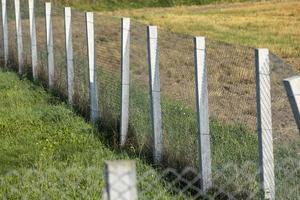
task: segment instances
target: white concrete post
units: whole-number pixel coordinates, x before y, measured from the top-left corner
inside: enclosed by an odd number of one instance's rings
[[[130,19],[128,18],[122,18],[121,31],[122,31],[121,40],[122,44],[121,51],[121,72],[122,76],[121,103],[121,114],[120,133],[120,146],[124,146],[126,141],[128,129],[129,113],[129,96],[130,70]]]
[[[194,37],[194,43],[195,75],[196,96],[197,118],[198,133],[199,157],[199,162],[201,177],[201,189],[204,194],[212,187],[212,178],[211,159],[210,136],[209,121],[208,98],[208,94],[207,71],[205,57],[206,50],[205,49],[205,37]]]
[[[255,49],[256,63],[256,84],[257,106],[257,124],[259,144],[260,168],[260,183],[262,194],[262,199],[268,199],[275,200],[275,188],[274,165],[273,148],[272,125],[271,98],[271,94],[269,60],[269,49]]]
[[[45,5],[46,23],[46,33],[47,51],[47,61],[48,69],[48,80],[49,88],[51,89],[53,88],[54,80],[54,62],[53,43],[53,36],[52,27],[51,8],[51,4],[50,2],[46,2]]]
[[[71,13],[71,9],[70,7],[66,7],[65,10],[65,40],[66,44],[65,44],[67,60],[67,70],[68,98],[69,104],[73,105],[74,87],[74,76],[73,57],[73,53],[72,34],[72,24]]]
[[[21,16],[20,9],[20,0],[16,0],[14,1],[15,5],[15,12],[16,28],[17,46],[18,58],[19,74],[22,75],[24,70],[23,50],[22,32]]]
[[[108,161],[110,162],[105,162],[105,174],[106,184],[105,195],[108,200],[138,200],[137,184],[136,169],[136,165],[134,161]]]
[[[5,66],[9,65],[8,64],[9,53],[8,38],[8,30],[7,13],[6,0],[2,0],[2,20],[3,36],[3,44],[4,54],[4,58]]]
[[[154,164],[158,164],[162,161],[163,149],[162,123],[161,107],[160,98],[160,86],[159,63],[158,42],[158,32],[156,26],[148,26],[147,31],[148,52],[149,74],[150,87],[151,105],[152,126],[153,138]]]
[[[95,54],[94,33],[94,16],[92,12],[87,12],[86,15],[87,42],[88,46],[88,55],[89,75],[89,80],[90,108],[90,117],[93,124],[95,125],[99,117],[98,103],[97,86],[96,73],[95,58]]]
[[[30,32],[31,46],[31,50],[32,66],[32,70],[33,78],[36,82],[37,78],[37,74],[38,76],[37,69],[37,47],[36,30],[35,13],[35,4],[34,0],[30,0],[28,1],[29,5],[29,9],[30,27]]]
[[[287,94],[294,116],[298,129],[299,131],[300,129],[300,76],[295,76],[284,80],[283,82],[286,90]]]

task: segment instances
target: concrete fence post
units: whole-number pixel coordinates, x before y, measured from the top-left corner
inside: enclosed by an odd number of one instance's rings
[[[262,193],[262,199],[266,199],[275,200],[275,188],[274,165],[273,147],[272,126],[271,98],[270,74],[269,63],[269,49],[255,49],[256,69],[256,85],[257,107],[257,124],[259,144],[260,170],[260,185]]]
[[[284,80],[283,82],[285,87],[288,98],[291,106],[294,117],[299,131],[300,129],[300,76],[295,76]]]
[[[3,41],[4,57],[5,66],[9,65],[8,64],[9,54],[8,37],[8,28],[7,15],[7,11],[6,0],[2,0],[2,20],[3,36]]]
[[[65,40],[66,44],[65,45],[66,51],[67,71],[68,96],[68,100],[69,104],[73,105],[74,87],[74,76],[73,57],[73,53],[72,34],[72,26],[71,9],[70,7],[66,7],[65,10]]]
[[[20,9],[20,0],[16,0],[14,1],[15,5],[15,14],[16,28],[17,46],[18,62],[19,74],[22,75],[24,70],[24,66],[23,49],[22,32],[22,25]]]
[[[151,105],[152,128],[153,136],[152,135],[153,145],[153,158],[155,164],[159,164],[162,160],[163,153],[162,118],[161,110],[160,95],[160,82],[159,63],[158,40],[158,31],[156,26],[148,26],[147,29],[148,56],[149,69],[149,73]]]
[[[205,37],[194,37],[194,43],[195,75],[196,100],[197,116],[198,135],[199,155],[199,162],[201,177],[201,189],[204,194],[212,187],[212,178],[211,159],[210,136],[209,121],[208,98],[208,94],[207,71],[205,57],[206,50],[205,49]]]
[[[136,165],[134,161],[107,161],[109,162],[105,162],[105,175],[106,187],[104,191],[104,195],[103,197],[109,200],[138,200],[137,184],[136,169]]]
[[[54,62],[53,43],[53,36],[52,27],[51,8],[51,4],[50,2],[46,2],[45,5],[46,31],[47,52],[47,56],[48,74],[48,84],[50,89],[53,89],[54,81]]]
[[[36,82],[37,79],[37,74],[38,76],[37,69],[37,47],[36,30],[35,13],[35,2],[34,0],[30,0],[28,1],[29,5],[29,12],[30,26],[30,30],[31,48],[32,68],[32,72],[33,78]]]
[[[96,77],[97,77],[96,73],[95,58],[95,54],[94,33],[94,16],[92,12],[87,12],[86,15],[86,23],[87,35],[88,55],[89,75],[89,84],[90,104],[90,117],[93,124],[95,125],[97,121],[99,118],[98,101],[97,88],[97,81]]]
[[[128,18],[122,18],[121,27],[121,46],[122,44],[121,51],[121,72],[122,76],[121,85],[122,89],[121,90],[121,112],[120,131],[120,146],[124,146],[126,141],[128,129],[129,113],[129,94],[130,72],[130,19]]]

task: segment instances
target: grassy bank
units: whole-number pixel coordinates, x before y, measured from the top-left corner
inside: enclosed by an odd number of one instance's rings
[[[6,199],[19,199],[23,198],[34,199],[39,199],[47,197],[47,199],[69,199],[78,198],[101,199],[102,188],[104,187],[103,172],[104,160],[130,159],[126,154],[113,152],[107,148],[100,142],[98,134],[93,130],[91,126],[80,117],[75,115],[70,108],[56,98],[47,93],[44,89],[36,85],[25,79],[20,81],[15,73],[0,71],[0,161],[0,196]],[[139,191],[145,195],[142,199],[173,199],[166,191],[161,184],[155,181],[157,176],[153,169],[148,166],[141,161],[137,160],[138,174],[143,179],[139,183]],[[151,192],[146,189],[154,180],[156,184],[151,187]]]

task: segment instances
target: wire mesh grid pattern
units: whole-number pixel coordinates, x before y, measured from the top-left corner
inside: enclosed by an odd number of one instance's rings
[[[212,144],[213,177],[218,189],[208,198],[220,198],[224,195],[231,199],[256,198],[258,194],[257,175],[258,158],[256,128],[255,60],[254,49],[248,47],[236,46],[208,39],[206,43],[206,63],[208,71],[208,89],[210,124]],[[161,101],[163,121],[163,129],[164,155],[163,166],[170,167],[175,170],[167,170],[157,179],[171,189],[184,194],[189,193],[196,199],[204,194],[192,191],[199,180],[197,170],[189,170],[199,168],[195,99],[194,54],[193,37],[170,32],[159,28],[158,40],[160,63],[161,93]],[[95,16],[95,40],[100,116],[100,126],[110,144],[117,147],[119,127],[121,83],[121,41],[120,18],[108,16],[98,13]],[[292,180],[299,180],[299,162],[294,161],[299,157],[300,146],[289,141],[299,141],[297,127],[282,83],[283,79],[298,74],[294,69],[275,55],[270,54],[273,131],[275,146],[275,176],[283,178],[276,182],[276,187],[279,195],[291,195],[298,194],[299,188]],[[152,144],[149,87],[149,70],[147,54],[147,26],[136,21],[132,20],[131,25],[129,133],[125,147],[136,155],[148,157],[152,151]],[[72,9],[72,17],[74,60],[74,82],[75,88],[74,105],[83,115],[88,116],[89,103],[88,69],[85,14]],[[54,43],[55,79],[55,89],[58,94],[65,97],[67,93],[67,77],[64,26],[64,13],[61,7],[52,6],[52,20]],[[44,1],[36,1],[35,10],[36,19],[39,79],[47,81],[47,57]],[[24,61],[26,74],[31,75],[31,52],[30,45],[28,5],[27,0],[21,0],[21,7]],[[7,1],[8,18],[10,66],[16,67],[17,62],[16,27],[13,1]],[[296,192],[285,193],[285,183],[290,184],[291,190]],[[148,191],[142,187],[138,194],[147,197]],[[281,160],[282,156],[293,156],[295,159]],[[0,42],[3,46],[3,34],[1,26]],[[292,168],[291,174],[286,174],[285,168]],[[179,174],[175,169],[187,169]],[[1,61],[3,61],[3,51],[1,47]],[[154,183],[149,183],[149,191],[151,188]],[[185,174],[193,179],[185,179]],[[173,176],[174,180],[166,181]],[[286,177],[294,177],[291,181]],[[284,147],[289,144],[289,148]]]

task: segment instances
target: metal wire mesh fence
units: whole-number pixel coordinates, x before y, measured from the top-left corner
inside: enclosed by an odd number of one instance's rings
[[[208,198],[227,199],[255,199],[259,194],[257,166],[258,168],[258,144],[256,122],[256,99],[255,60],[254,49],[247,47],[232,45],[208,39],[206,43],[206,64],[208,71],[208,93],[212,154],[213,178],[214,186]],[[203,195],[197,185],[200,178],[197,172],[191,169],[199,169],[199,152],[195,90],[194,51],[193,36],[178,34],[159,28],[158,42],[160,62],[161,100],[163,127],[163,138],[164,156],[162,167],[172,167],[163,172],[161,176],[155,176],[158,181],[168,188],[168,193],[177,196],[179,192],[184,197],[177,197],[184,199],[191,196],[195,199]],[[97,13],[95,17],[95,41],[97,74],[99,101],[100,127],[107,142],[112,146],[117,147],[119,140],[119,131],[121,100],[121,39],[120,18],[108,16]],[[299,141],[297,127],[281,80],[297,74],[295,70],[275,55],[270,54],[273,130],[274,140],[276,185],[278,197],[287,196],[291,199],[299,197],[299,188],[296,183],[299,178],[299,162],[296,162],[300,148],[291,141]],[[147,26],[132,19],[131,23],[129,125],[128,135],[126,149],[143,158],[151,155],[153,150],[153,137],[151,131],[151,105],[149,91],[149,70],[147,46]],[[86,20],[83,12],[72,10],[72,28],[74,56],[74,106],[82,115],[89,116],[89,86]],[[54,79],[55,91],[62,97],[67,97],[67,71],[66,64],[64,11],[61,7],[52,6],[51,10],[53,31],[54,62],[55,70]],[[44,1],[36,1],[35,10],[37,35],[38,63],[38,78],[46,84],[48,78],[47,59],[46,26]],[[31,55],[29,27],[28,1],[21,0],[21,8],[24,64],[26,73],[31,76]],[[7,1],[9,40],[9,66],[16,68],[17,63],[16,26],[14,8],[14,1]],[[148,184],[142,183],[140,196],[148,199],[155,181]],[[1,25],[0,32],[0,45],[3,46],[3,30]],[[3,49],[0,48],[1,60],[3,64]],[[294,159],[282,159],[286,157],[291,157]],[[187,169],[182,172],[176,170]]]

